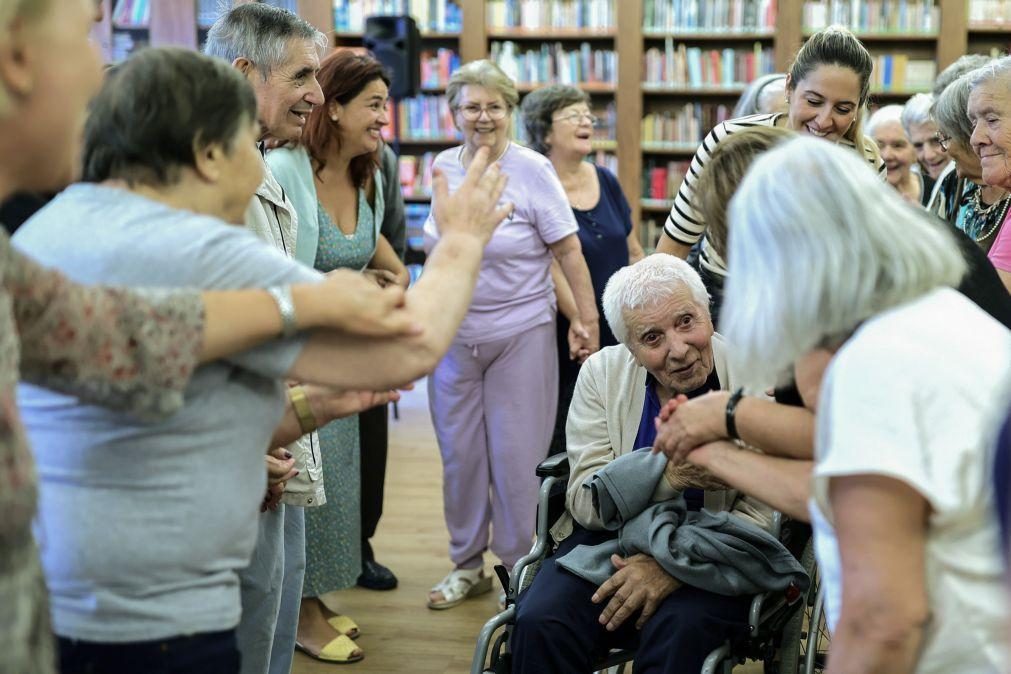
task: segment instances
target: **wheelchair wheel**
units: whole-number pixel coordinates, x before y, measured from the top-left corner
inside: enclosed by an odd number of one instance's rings
[[[811,674],[824,671],[829,643],[829,636],[822,604],[821,586],[813,549],[813,542],[809,541],[805,547],[800,562],[810,575],[811,583],[798,608],[784,626],[778,649],[778,666],[774,670],[780,674]]]

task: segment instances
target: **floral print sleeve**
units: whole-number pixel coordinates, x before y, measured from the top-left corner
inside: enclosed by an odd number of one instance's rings
[[[20,339],[20,376],[22,380],[78,396],[84,400],[154,419],[175,412],[183,403],[183,392],[198,362],[203,336],[203,305],[198,291],[135,291],[79,286],[54,270],[43,268],[12,248],[8,238],[2,235],[0,242],[0,267],[6,296],[0,300],[11,304],[9,310],[0,307],[0,315],[14,319],[14,327]],[[18,373],[17,351],[7,344],[0,351],[0,371]]]

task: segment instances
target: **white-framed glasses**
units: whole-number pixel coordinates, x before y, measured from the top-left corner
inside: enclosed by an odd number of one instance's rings
[[[599,118],[590,112],[574,112],[563,116],[552,118],[552,121],[559,122],[569,122],[577,125],[581,123],[585,120],[593,127],[596,127],[600,122]]]
[[[476,121],[481,117],[482,113],[487,115],[490,120],[497,121],[504,119],[509,113],[509,107],[497,104],[492,104],[486,107],[468,104],[457,108],[457,110],[466,121]]]

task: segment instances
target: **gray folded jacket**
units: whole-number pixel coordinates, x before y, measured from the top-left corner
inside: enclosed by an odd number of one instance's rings
[[[593,504],[606,530],[618,532],[614,539],[594,546],[581,545],[555,561],[563,568],[596,585],[604,583],[615,571],[610,559],[612,553],[627,557],[641,552],[652,556],[666,572],[683,583],[722,595],[733,596],[784,590],[792,584],[805,591],[810,579],[797,559],[773,536],[753,524],[726,512],[688,511],[682,494],[666,502],[651,503],[651,498],[664,471],[667,457],[647,451],[636,451],[618,457],[596,473],[584,487],[593,490]]]

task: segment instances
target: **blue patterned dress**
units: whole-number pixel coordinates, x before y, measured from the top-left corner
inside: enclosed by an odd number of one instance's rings
[[[313,597],[352,586],[361,572],[359,430],[357,414],[329,423],[318,431],[323,455],[323,471],[327,502],[324,506],[305,509],[306,543],[306,567],[303,596]],[[322,205],[318,203],[319,242],[314,266],[318,271],[327,272],[340,268],[362,270],[375,254],[378,235],[376,215],[384,212],[381,177],[378,171],[375,175],[375,207],[370,206],[364,189],[358,189],[358,214],[355,232],[350,235],[344,234],[328,215]]]

